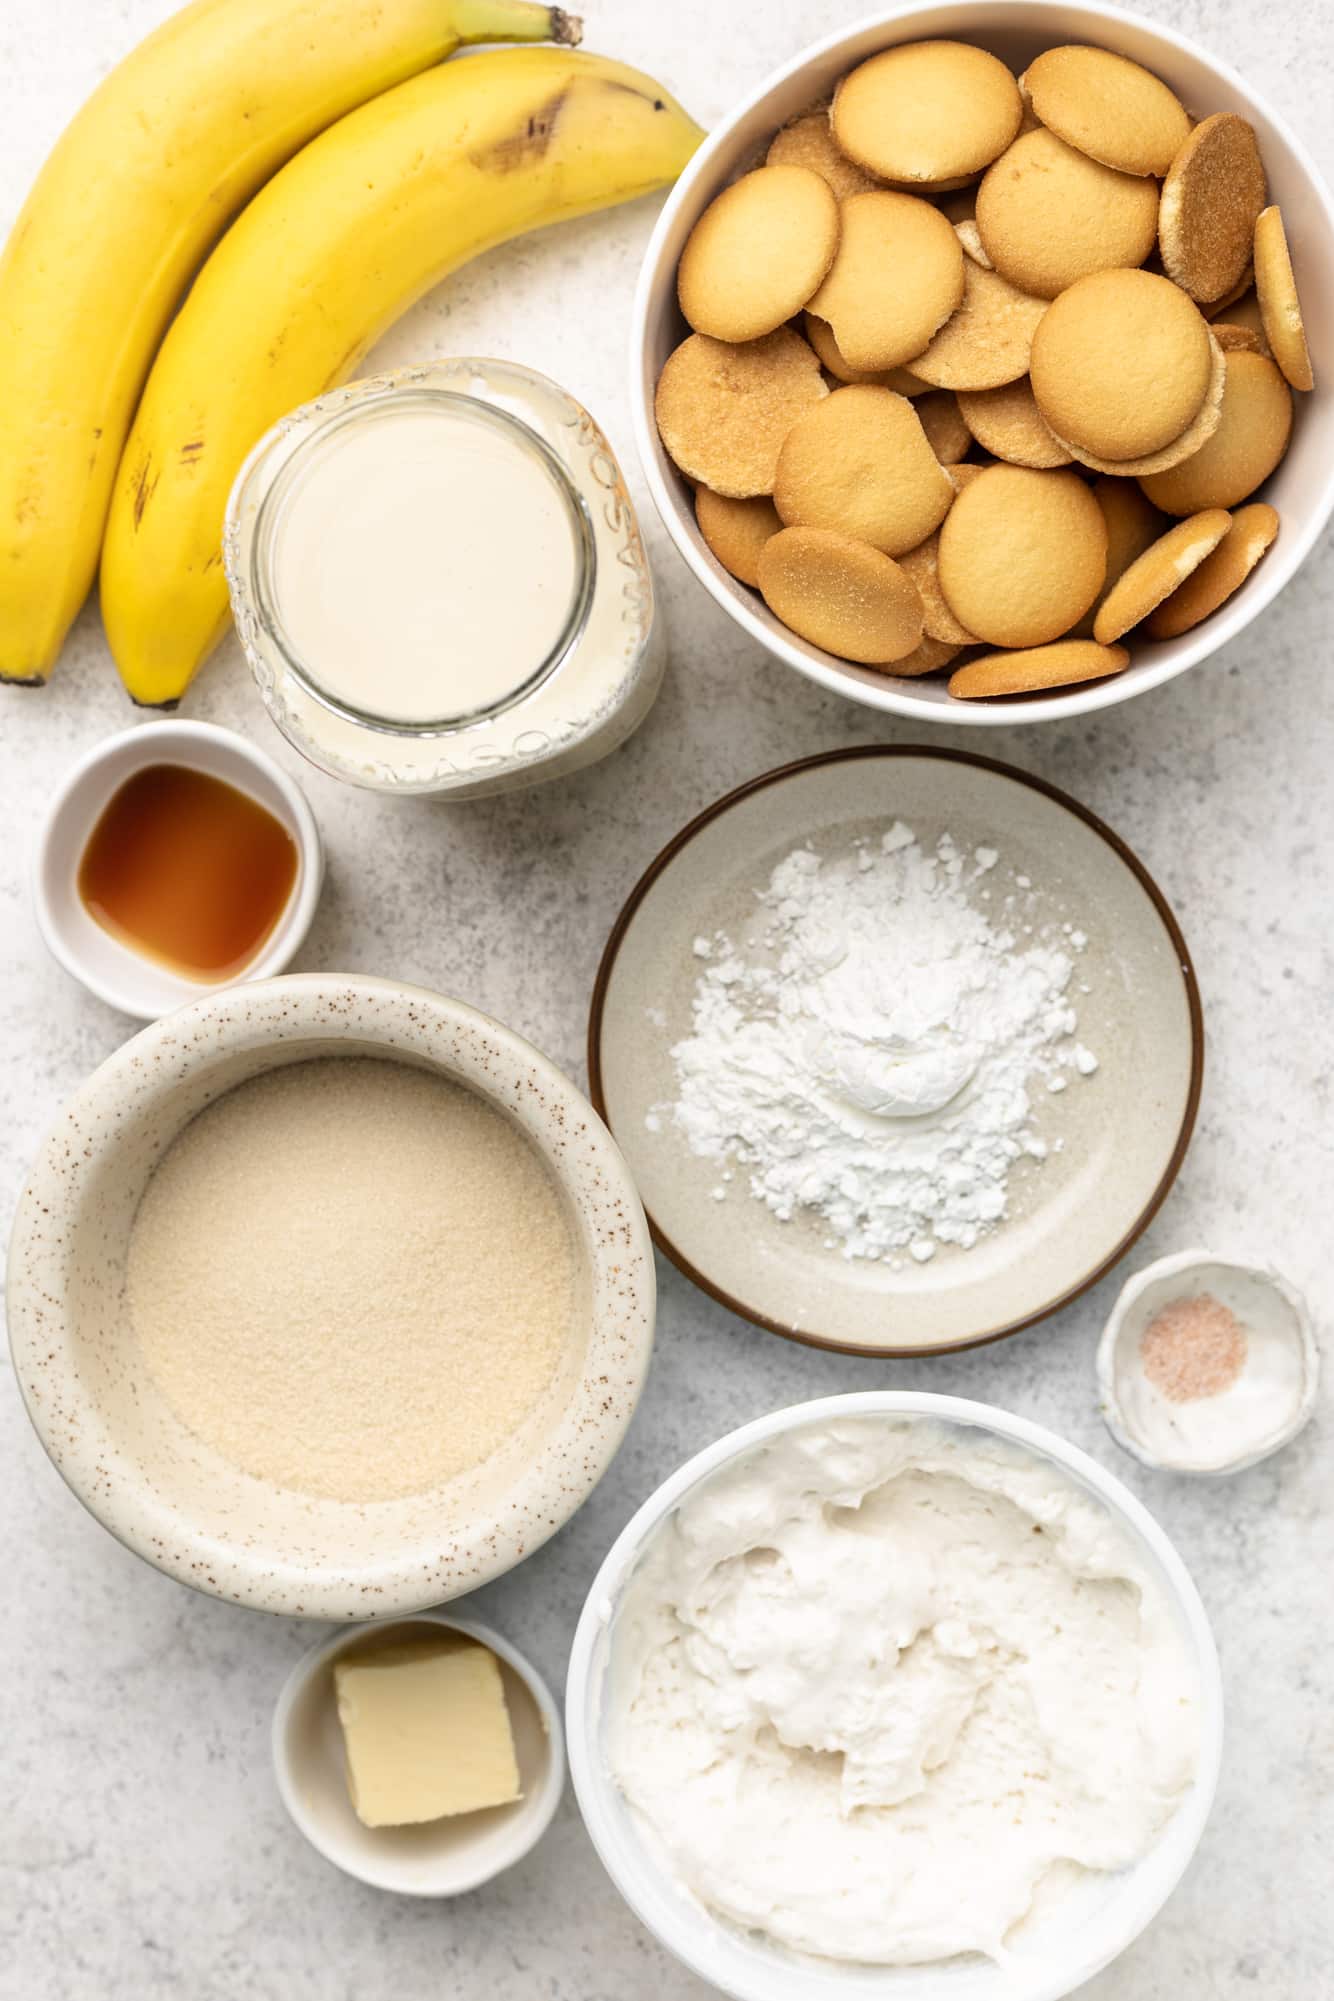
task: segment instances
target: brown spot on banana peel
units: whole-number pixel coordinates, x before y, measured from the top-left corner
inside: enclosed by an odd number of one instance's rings
[[[551,145],[569,91],[565,86],[529,115],[522,127],[490,145],[469,155],[471,163],[483,172],[506,173],[524,168],[543,157]]]
[[[569,90],[567,85],[529,116],[523,128],[469,155],[470,163],[485,172],[507,173],[530,165],[544,156],[557,132],[560,118]],[[640,100],[659,114],[667,109],[665,101],[634,86],[608,77],[600,81],[600,88],[610,92],[622,92]]]
[[[140,527],[144,514],[158,483],[160,476],[152,473],[152,458],[149,452],[142,460],[132,476],[133,496],[133,522],[136,530]]]

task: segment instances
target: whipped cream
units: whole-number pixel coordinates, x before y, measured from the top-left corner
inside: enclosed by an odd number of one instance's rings
[[[631,1579],[616,1621],[609,1688],[609,1750],[614,1777],[684,1885],[713,1912],[797,1951],[843,1961],[911,1964],[976,1952],[1004,1959],[1006,1938],[1040,1900],[1043,1924],[1086,1872],[1121,1870],[1146,1853],[1193,1779],[1198,1751],[1198,1686],[1172,1607],[1113,1517],[1051,1464],[974,1430],[909,1419],[852,1418],[784,1434],[735,1463],[691,1495],[657,1534]]]

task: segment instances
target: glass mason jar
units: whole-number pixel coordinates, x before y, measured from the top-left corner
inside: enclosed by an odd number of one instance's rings
[[[387,791],[477,797],[554,778],[600,759],[621,745],[647,715],[661,683],[666,650],[641,534],[616,458],[591,415],[549,379],[511,362],[459,358],[352,383],[297,409],[262,438],[241,469],[229,503],[222,550],[237,631],[269,714],[289,741],[320,769],[354,784]],[[402,477],[400,549],[381,547],[383,604],[375,604],[356,560],[365,487],[356,484],[357,448],[378,452],[376,478]],[[407,492],[413,423],[424,441],[438,420],[444,454],[431,476],[453,475],[448,441],[457,442],[460,482],[482,470],[491,485],[477,495],[449,488],[431,563],[428,545],[437,525],[429,498],[419,508]],[[530,531],[529,554],[540,573],[525,573],[523,551],[498,545]],[[329,485],[329,467],[346,451],[344,486]],[[344,589],[355,591],[355,621],[345,618]],[[438,673],[430,660],[436,630],[443,632]],[[412,666],[426,630],[426,672]],[[400,439],[368,428],[398,422]],[[484,659],[492,633],[504,659]],[[463,548],[450,547],[450,513]]]

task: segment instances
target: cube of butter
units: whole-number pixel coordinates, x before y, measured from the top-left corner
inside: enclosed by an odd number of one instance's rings
[[[521,1791],[511,1725],[498,1661],[487,1647],[443,1633],[348,1655],[334,1663],[334,1679],[338,1712],[344,1735],[349,1792],[359,1820],[372,1827],[421,1823],[514,1801]]]

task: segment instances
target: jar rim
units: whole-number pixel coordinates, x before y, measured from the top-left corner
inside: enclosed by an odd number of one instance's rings
[[[538,432],[513,412],[461,390],[420,381],[379,381],[363,396],[351,398],[321,416],[295,444],[258,504],[249,550],[248,579],[253,607],[286,671],[309,698],[335,718],[388,737],[417,739],[447,736],[489,722],[522,702],[551,677],[578,646],[588,625],[596,585],[597,549],[587,505],[562,461]],[[315,460],[335,433],[364,426],[415,404],[438,411],[444,406],[466,421],[488,426],[540,464],[562,504],[570,526],[574,561],[574,586],[560,628],[548,652],[523,679],[488,703],[426,719],[387,717],[353,703],[323,685],[313,664],[294,645],[280,608],[274,560],[282,516]]]
[[[220,549],[238,637],[263,704],[278,731],[315,767],[346,783],[403,796],[479,797],[574,772],[606,755],[638,728],[657,697],[666,665],[666,636],[642,532],[615,451],[596,420],[575,397],[543,373],[510,358],[450,355],[335,386],[276,421],[253,445],[231,488]],[[325,416],[384,394],[424,386],[460,394],[508,413],[531,430],[559,463],[579,498],[593,554],[587,577],[590,598],[585,625],[566,655],[543,680],[502,712],[436,731],[341,715],[313,696],[291,668],[254,600],[252,561],[258,512],[283,467]]]

